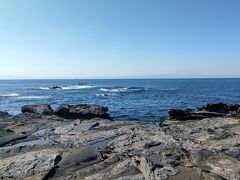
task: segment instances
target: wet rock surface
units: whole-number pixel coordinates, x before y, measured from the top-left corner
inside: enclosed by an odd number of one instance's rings
[[[179,180],[194,179],[240,179],[240,123],[238,105],[210,104],[195,110],[178,110],[170,112],[170,119],[163,121],[158,124],[145,124],[140,122],[130,121],[108,121],[111,119],[107,113],[107,109],[99,106],[88,105],[64,105],[57,109],[54,114],[27,112],[14,116],[8,116],[0,117],[0,175],[1,179],[85,179],[89,180],[116,179],[120,180],[127,179],[147,180],[162,179]]]

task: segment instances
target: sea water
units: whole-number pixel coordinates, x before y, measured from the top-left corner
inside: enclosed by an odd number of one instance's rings
[[[0,111],[6,111],[12,114],[19,114],[22,106],[28,104],[50,104],[53,108],[57,108],[60,104],[96,104],[108,107],[110,115],[115,119],[124,120],[157,121],[166,118],[168,110],[174,108],[195,108],[208,103],[224,102],[227,103],[240,103],[240,79],[117,79],[95,80],[77,80],[75,79],[71,80],[0,80]],[[58,86],[62,89],[50,90],[50,86]]]

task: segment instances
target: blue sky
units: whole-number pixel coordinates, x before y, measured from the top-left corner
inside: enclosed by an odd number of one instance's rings
[[[0,0],[0,78],[101,78],[136,77],[240,77],[240,1],[235,0],[135,0],[22,0]]]

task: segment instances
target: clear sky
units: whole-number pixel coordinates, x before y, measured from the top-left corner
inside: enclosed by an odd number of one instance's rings
[[[177,76],[196,77],[200,76],[207,77],[240,77],[240,0],[234,0],[0,0],[0,78],[93,78],[138,77],[170,77]]]

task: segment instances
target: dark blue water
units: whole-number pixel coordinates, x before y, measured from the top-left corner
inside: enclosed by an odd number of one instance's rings
[[[20,112],[20,106],[27,104],[40,104],[45,103],[50,104],[55,108],[61,104],[65,103],[74,104],[82,104],[82,103],[103,105],[109,107],[110,115],[116,119],[130,120],[155,121],[165,118],[167,115],[167,111],[172,108],[194,108],[212,102],[240,103],[240,79],[154,79],[144,80],[61,80],[20,80],[0,81],[0,111],[7,111],[13,114],[16,114]],[[62,86],[63,90],[49,90],[48,86]],[[87,83],[87,85],[78,85],[79,81],[82,83]]]

